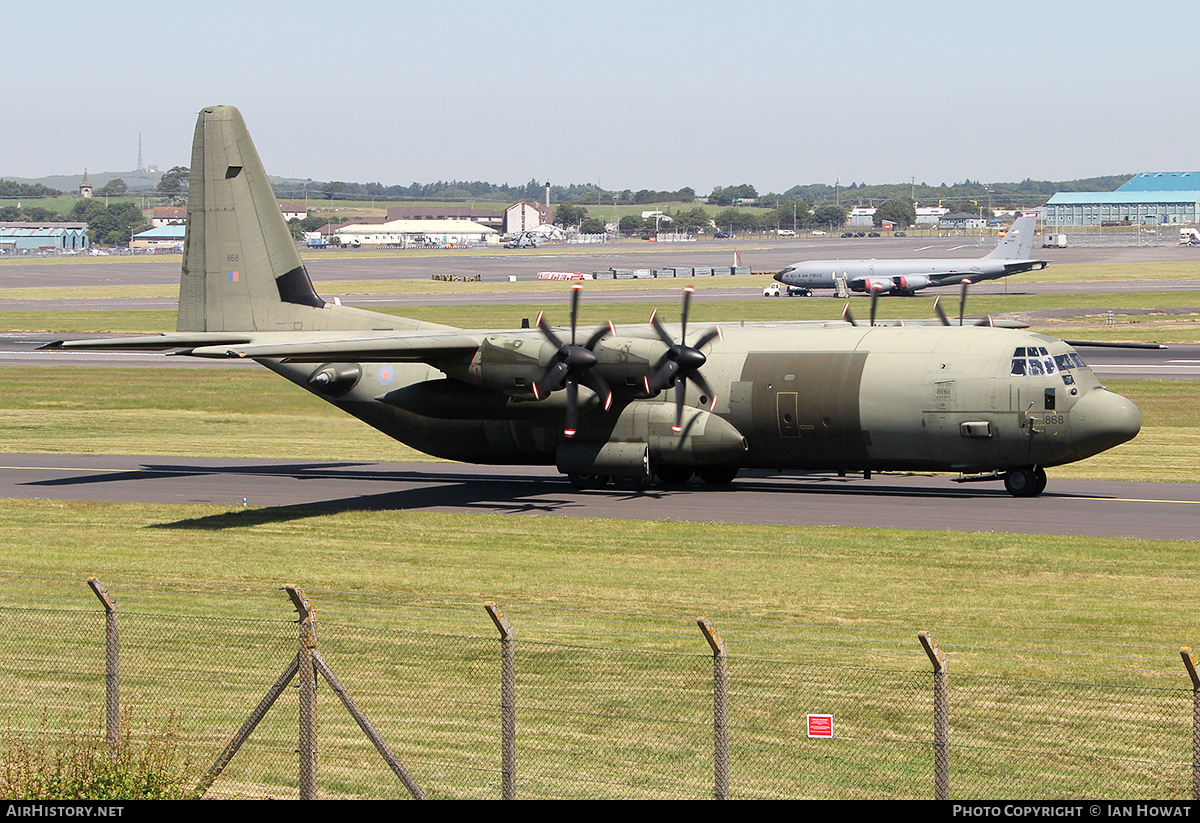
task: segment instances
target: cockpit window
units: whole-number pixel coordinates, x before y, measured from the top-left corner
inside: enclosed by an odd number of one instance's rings
[[[1051,356],[1045,347],[1031,347],[1016,347],[1013,356],[1011,374],[1016,375],[1044,375],[1067,371],[1077,368],[1086,368],[1086,365],[1076,353],[1070,352]]]

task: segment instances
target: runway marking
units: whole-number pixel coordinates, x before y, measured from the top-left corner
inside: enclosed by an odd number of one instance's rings
[[[1097,364],[1093,363],[1090,368],[1108,370],[1121,369],[1126,370],[1130,369],[1139,370],[1164,369],[1183,369],[1192,370],[1194,366],[1163,364]]]

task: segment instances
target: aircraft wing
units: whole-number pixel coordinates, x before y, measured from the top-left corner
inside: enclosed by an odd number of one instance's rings
[[[410,332],[375,334],[260,332],[190,332],[91,340],[55,341],[41,348],[48,349],[163,350],[176,349],[172,354],[211,358],[285,359],[295,362],[322,362],[336,360],[359,362],[431,362],[474,353],[483,341],[484,333],[466,333],[455,330],[447,332]]]
[[[234,345],[248,343],[254,338],[253,332],[184,332],[150,335],[80,340],[57,340],[40,347],[42,349],[52,349],[161,350],[176,348],[217,345]]]
[[[251,342],[229,344],[225,343],[197,346],[178,353],[197,357],[221,358],[279,359],[294,362],[322,362],[329,361],[366,362],[433,362],[452,357],[472,355],[481,345],[484,334],[456,332],[419,334],[409,333],[385,336],[319,337],[307,339],[296,339],[290,335],[278,341],[256,339]]]

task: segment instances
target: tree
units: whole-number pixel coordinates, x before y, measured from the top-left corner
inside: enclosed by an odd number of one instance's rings
[[[678,230],[697,232],[707,230],[712,224],[711,218],[706,210],[700,205],[686,211],[682,211],[674,216],[674,225]]]
[[[847,218],[847,210],[843,207],[829,204],[818,207],[813,213],[812,222],[816,225],[837,228],[844,226]]]
[[[122,178],[112,178],[106,184],[94,193],[99,196],[111,196],[115,197],[123,195],[127,192],[128,186]]]
[[[618,228],[621,233],[627,235],[633,235],[642,229],[643,223],[640,217],[633,215],[626,215],[621,217],[618,224]]]
[[[72,208],[71,215],[75,220],[87,221],[89,238],[94,245],[128,245],[132,235],[150,227],[138,207],[132,203],[116,203],[106,206],[100,201],[93,198],[81,200]]]
[[[587,218],[580,223],[579,230],[581,234],[602,234],[606,233],[605,225],[601,220],[594,218]]]
[[[169,196],[176,196],[186,190],[190,175],[190,169],[180,166],[175,166],[162,175],[155,189],[161,194]]]
[[[588,215],[587,210],[583,207],[568,203],[560,203],[555,209],[554,223],[564,227],[579,226]]]
[[[341,181],[332,181],[327,183],[322,187],[322,191],[326,199],[333,200],[338,193],[346,192],[348,187],[346,183]]]
[[[897,198],[885,202],[877,207],[874,218],[874,226],[881,226],[883,221],[887,220],[895,223],[898,228],[905,229],[915,223],[916,219],[915,207],[912,201],[907,198]]]

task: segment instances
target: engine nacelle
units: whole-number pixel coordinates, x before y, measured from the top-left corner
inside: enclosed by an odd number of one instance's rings
[[[901,291],[910,292],[925,288],[931,285],[932,281],[928,276],[922,275],[902,275],[895,278],[895,288]]]
[[[863,278],[865,279],[854,281],[851,285],[852,290],[870,294],[874,291],[887,292],[896,288],[896,283],[890,278]]]
[[[464,372],[447,371],[451,376],[477,385],[498,390],[509,396],[532,396],[532,386],[544,373],[556,353],[555,347],[538,334],[507,334],[491,335],[485,338]]]

